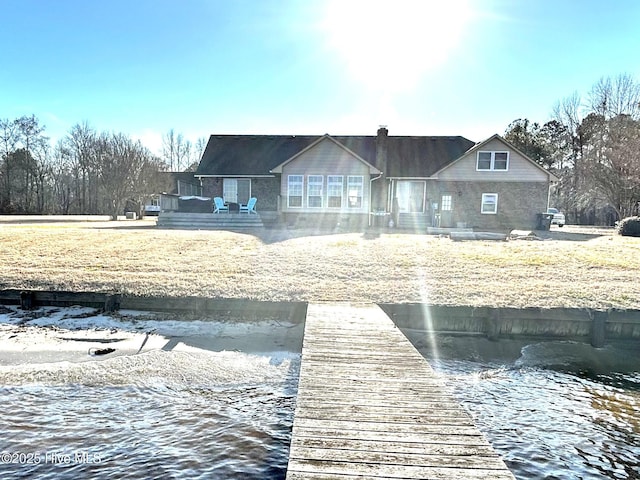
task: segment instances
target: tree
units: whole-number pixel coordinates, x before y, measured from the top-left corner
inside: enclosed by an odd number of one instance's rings
[[[99,200],[97,162],[98,134],[86,121],[73,126],[60,145],[61,153],[65,158],[69,176],[68,179],[73,183],[70,190],[69,207],[71,212],[83,214],[94,214],[99,213]]]
[[[590,147],[586,157],[595,189],[615,210],[620,219],[637,214],[640,203],[640,121],[635,120],[629,115],[620,114],[610,119],[606,119],[599,115],[593,117],[590,125]]]
[[[52,207],[55,212],[60,214],[67,215],[71,213],[71,209],[74,198],[74,186],[76,183],[73,173],[73,169],[70,156],[63,139],[59,141],[54,150],[50,177],[51,185],[51,195]]]
[[[576,92],[555,105],[553,115],[555,124],[547,123],[550,128],[547,137],[556,147],[557,157],[554,161],[560,181],[555,194],[571,220],[580,223],[589,223],[595,220],[598,212],[614,209],[617,216],[625,216],[637,211],[639,198],[638,193],[638,123],[640,119],[640,84],[629,75],[625,74],[614,78],[603,78],[594,84],[585,103]]]
[[[532,123],[527,119],[517,119],[508,126],[504,138],[516,147],[537,163],[548,169],[551,167],[551,157],[550,153],[547,149],[548,145],[542,138],[543,133],[542,129],[538,123]]]
[[[609,77],[600,79],[592,88],[589,98],[591,111],[605,118],[611,118],[626,114],[635,120],[640,120],[640,83],[636,82],[629,74],[622,74],[612,79]]]
[[[0,120],[0,211],[7,213],[11,213],[12,209],[12,195],[13,155],[17,147],[18,141],[18,130],[16,120]]]
[[[123,211],[128,200],[139,199],[145,195],[156,193],[155,186],[160,176],[159,167],[161,162],[148,151],[139,141],[135,142],[125,135],[121,134],[102,134],[98,142],[98,178],[104,196],[105,206],[115,220]]]
[[[517,119],[508,126],[504,138],[541,166],[550,171],[561,180],[552,191],[552,204],[564,209],[566,203],[566,192],[569,188],[571,176],[571,171],[567,166],[567,160],[570,155],[570,137],[565,126],[556,120],[552,120],[541,126],[537,123],[532,123],[527,119]]]
[[[163,138],[163,158],[169,167],[170,171],[182,171],[190,166],[190,161],[192,146],[190,141],[184,139],[183,134],[175,134],[174,129],[170,129]]]
[[[0,121],[0,184],[2,188],[2,194],[0,198],[0,208],[3,212],[38,213],[43,212],[45,190],[44,177],[47,170],[48,156],[48,139],[43,135],[44,129],[34,115],[21,117],[12,121],[6,120]]]

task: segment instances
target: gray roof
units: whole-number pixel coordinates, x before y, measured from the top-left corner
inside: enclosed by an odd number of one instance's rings
[[[236,176],[248,176],[269,175],[271,170],[289,159],[319,139],[322,136],[251,135],[211,135],[195,175]],[[387,136],[387,143],[388,158],[386,176],[393,177],[424,177],[429,176],[460,157],[475,143],[461,136],[422,137],[418,136]],[[380,168],[376,161],[376,136],[330,136],[376,168]]]

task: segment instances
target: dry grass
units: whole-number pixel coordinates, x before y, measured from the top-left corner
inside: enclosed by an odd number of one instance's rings
[[[111,291],[140,295],[201,296],[265,300],[340,301],[391,303],[424,302],[435,304],[464,305],[617,308],[640,308],[640,290],[637,279],[640,273],[640,239],[620,237],[606,232],[554,231],[547,240],[498,242],[483,241],[453,242],[446,238],[409,234],[364,235],[360,233],[324,234],[287,230],[238,233],[218,231],[160,230],[141,222],[0,225],[0,288],[21,288],[90,291]]]

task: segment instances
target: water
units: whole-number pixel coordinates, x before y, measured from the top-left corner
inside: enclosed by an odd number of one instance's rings
[[[434,348],[426,337],[415,339],[417,345],[436,370],[447,378],[457,397],[518,479],[640,479],[640,354],[637,344],[594,349],[588,345],[571,342],[557,341],[526,344],[510,341],[490,342],[484,339],[441,337]]]
[[[285,478],[299,367],[299,355],[287,353],[253,355],[237,352],[189,352],[156,350],[136,355],[82,363],[62,362],[0,366],[0,479],[83,479],[153,479],[240,478],[244,479]]]

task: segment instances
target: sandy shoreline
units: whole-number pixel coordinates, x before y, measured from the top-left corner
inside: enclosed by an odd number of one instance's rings
[[[156,350],[173,351],[240,351],[245,353],[268,354],[275,352],[300,353],[304,325],[269,319],[257,322],[232,321],[228,319],[185,319],[149,312],[122,311],[113,315],[106,315],[94,309],[83,307],[45,307],[29,311],[23,311],[16,307],[2,307],[0,314],[0,366],[62,362],[79,362],[98,361],[119,356],[135,355]]]

